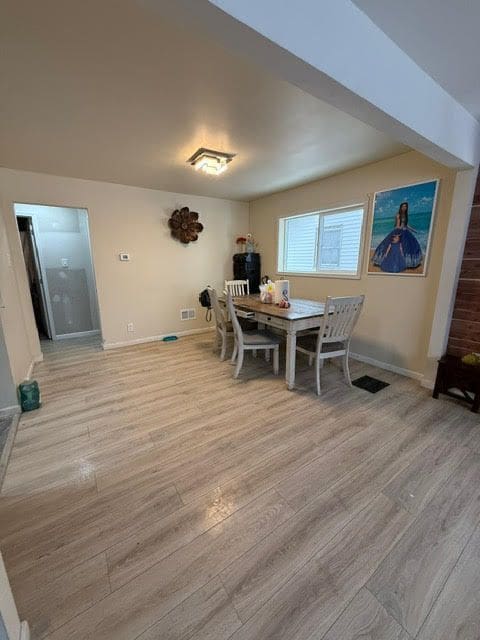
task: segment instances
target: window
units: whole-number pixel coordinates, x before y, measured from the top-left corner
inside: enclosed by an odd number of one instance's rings
[[[320,236],[320,268],[339,268],[340,266],[341,247],[342,239],[342,225],[336,225],[338,226],[324,228],[323,232]]]
[[[278,257],[278,273],[330,275],[357,277],[360,270],[360,257],[364,211],[362,204],[352,207],[281,218],[279,222]]]

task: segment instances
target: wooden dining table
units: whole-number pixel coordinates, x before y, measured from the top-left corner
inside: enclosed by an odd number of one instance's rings
[[[304,299],[294,298],[290,299],[291,306],[287,309],[281,308],[277,305],[262,303],[258,294],[233,298],[234,307],[239,311],[238,315],[257,321],[260,329],[269,326],[284,330],[286,334],[286,365],[285,376],[288,389],[293,389],[295,384],[296,344],[297,332],[321,327],[325,306],[322,302]]]

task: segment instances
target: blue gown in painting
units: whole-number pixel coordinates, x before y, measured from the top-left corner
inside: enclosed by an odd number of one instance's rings
[[[389,237],[390,241],[381,262],[380,267],[384,272],[393,273],[399,273],[403,271],[407,268],[403,250],[402,239],[402,234],[400,230],[394,230],[400,233],[393,234],[391,238]]]
[[[373,263],[381,268],[382,271],[396,273],[403,271],[408,268],[417,268],[422,262],[422,251],[419,243],[408,226],[400,226],[392,230],[376,248],[373,258]],[[400,236],[399,241],[395,243],[394,238]],[[390,251],[387,250],[391,247]]]

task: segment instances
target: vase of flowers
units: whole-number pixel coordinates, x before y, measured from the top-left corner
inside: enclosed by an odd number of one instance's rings
[[[238,247],[238,252],[240,253],[244,253],[245,251],[245,245],[247,241],[246,237],[241,236],[236,238],[236,243]]]
[[[238,250],[240,254],[245,252],[250,253],[254,253],[256,250],[257,244],[254,239],[253,234],[249,233],[245,236],[241,236],[236,238],[236,243],[238,246]]]
[[[256,243],[254,239],[252,234],[248,233],[246,237],[246,243],[245,247],[247,253],[254,253],[256,249]]]

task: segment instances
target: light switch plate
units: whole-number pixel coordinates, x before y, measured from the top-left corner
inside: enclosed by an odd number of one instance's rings
[[[130,255],[129,253],[121,252],[119,255],[120,262],[121,261],[130,261]]]

